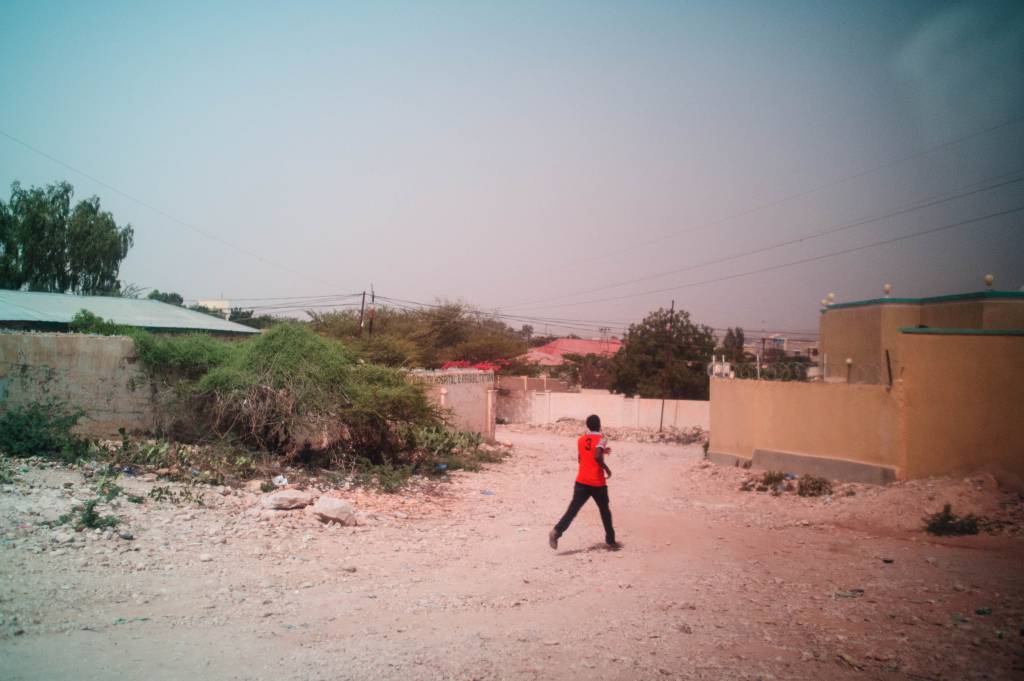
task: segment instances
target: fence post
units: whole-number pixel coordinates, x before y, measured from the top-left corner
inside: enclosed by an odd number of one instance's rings
[[[757,352],[756,360],[757,368],[756,366],[757,376],[757,380],[761,380],[761,354]]]

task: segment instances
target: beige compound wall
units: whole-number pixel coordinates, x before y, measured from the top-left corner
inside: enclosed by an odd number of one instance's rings
[[[593,413],[601,417],[603,427],[624,427],[656,429],[661,425],[683,429],[698,426],[707,430],[710,421],[709,402],[701,400],[664,400],[664,417],[662,425],[662,400],[630,398],[603,390],[591,390],[585,389],[577,393],[530,392],[529,420],[525,423],[539,424],[552,423],[561,418],[570,418],[582,420]]]
[[[87,416],[81,421],[77,430],[82,434],[93,437],[115,437],[120,427],[130,431],[148,431],[153,428],[156,414],[156,387],[135,364],[133,340],[125,337],[99,336],[77,334],[0,332],[0,410],[55,399],[75,408],[83,409]]]
[[[901,375],[905,396],[903,403],[906,447],[906,476],[911,478],[944,474],[957,474],[980,470],[989,470],[1018,484],[1024,479],[1024,336],[952,334],[904,334],[901,342],[907,358]]]
[[[711,430],[709,450],[748,459],[759,449],[846,460],[897,468],[902,465],[898,443],[899,434],[893,395],[883,385],[859,385],[723,379],[713,378],[711,382],[710,420]]]
[[[1006,300],[994,299],[985,301],[983,309],[983,325],[979,328],[988,329],[1024,329],[1024,304],[1019,300]]]
[[[710,451],[749,460],[756,450],[770,450],[819,459],[853,462],[895,469],[896,477],[905,479],[985,470],[1018,487],[1024,482],[1024,336],[962,332],[945,334],[902,333],[896,347],[902,359],[893,386],[712,379]]]
[[[446,410],[448,423],[453,427],[464,431],[477,432],[489,440],[494,439],[497,411],[495,382],[493,372],[457,369],[456,370],[414,371],[409,374],[410,380],[424,384],[430,401]]]

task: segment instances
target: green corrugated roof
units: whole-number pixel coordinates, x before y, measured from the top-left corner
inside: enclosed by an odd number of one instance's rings
[[[157,330],[196,331],[242,334],[260,333],[256,329],[185,308],[152,300],[144,300],[124,298],[0,290],[0,323],[11,322],[50,324],[68,324],[79,310],[85,309],[102,318],[121,325]]]

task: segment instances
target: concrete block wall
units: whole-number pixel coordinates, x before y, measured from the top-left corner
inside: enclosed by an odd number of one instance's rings
[[[414,371],[409,374],[411,380],[418,381],[426,386],[428,396],[432,402],[446,410],[450,425],[460,430],[480,433],[486,440],[494,440],[497,411],[497,391],[493,372],[487,372],[470,369],[451,369],[434,371]]]
[[[656,429],[663,423],[664,427],[687,428],[698,426],[707,430],[710,420],[710,408],[708,400],[664,400],[664,417],[662,417],[662,400],[654,399],[629,398],[603,390],[585,389],[577,393],[564,393],[532,391],[528,393],[529,405],[499,406],[499,413],[516,415],[520,420],[507,419],[516,423],[541,424],[552,423],[561,418],[584,420],[591,414],[600,415],[604,427],[622,427]],[[508,397],[499,395],[499,403]]]
[[[87,417],[80,422],[78,430],[82,435],[93,437],[112,437],[120,427],[130,431],[148,431],[153,428],[156,416],[157,388],[136,364],[133,341],[127,337],[98,336],[79,334],[14,332],[0,334],[0,411],[16,406],[55,399],[86,412]]]

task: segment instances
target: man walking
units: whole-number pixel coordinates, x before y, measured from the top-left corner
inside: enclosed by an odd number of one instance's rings
[[[600,418],[596,415],[591,415],[586,419],[587,433],[578,438],[578,458],[579,470],[576,479],[572,499],[566,512],[549,534],[549,544],[552,549],[557,549],[559,539],[568,528],[580,509],[589,498],[593,498],[598,507],[605,531],[605,540],[609,549],[616,550],[620,547],[616,541],[609,504],[608,490],[606,481],[612,474],[603,457],[612,451],[606,439],[602,434]]]

